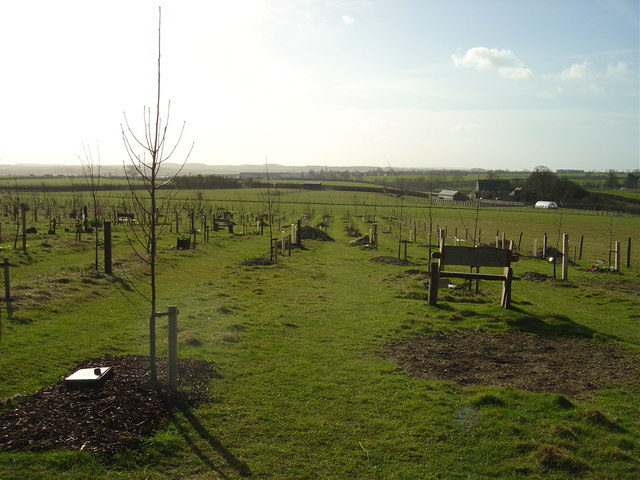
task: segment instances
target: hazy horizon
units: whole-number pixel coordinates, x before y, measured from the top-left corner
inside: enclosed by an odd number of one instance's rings
[[[98,144],[102,164],[119,165],[126,156],[119,129],[125,112],[135,132],[141,134],[143,106],[155,107],[158,5],[162,5],[162,112],[171,100],[170,138],[175,138],[185,120],[181,155],[195,142],[190,162],[212,165],[318,165],[327,167],[360,166],[430,169],[532,170],[539,165],[560,169],[629,171],[640,168],[640,120],[638,86],[639,8],[637,0],[500,1],[370,0],[239,0],[234,2],[116,1],[105,4],[72,0],[59,4],[41,0],[29,0],[5,4],[0,22],[3,74],[0,78],[0,129],[0,165],[38,164],[77,165],[85,144],[96,154]]]

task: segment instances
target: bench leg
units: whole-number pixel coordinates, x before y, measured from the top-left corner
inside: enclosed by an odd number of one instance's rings
[[[438,288],[439,278],[439,262],[430,262],[429,278],[428,301],[428,306],[435,306],[437,303]]]
[[[505,267],[504,271],[505,279],[503,283],[503,287],[501,303],[502,308],[509,309],[511,305],[511,287],[513,272],[511,267]]]

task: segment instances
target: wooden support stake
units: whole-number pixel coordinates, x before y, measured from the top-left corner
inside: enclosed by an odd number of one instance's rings
[[[178,309],[174,306],[169,306],[168,309],[168,376],[169,386],[172,392],[175,393],[177,389],[177,371],[178,361],[177,344],[178,346],[177,337],[177,333],[178,329],[177,322]]]
[[[503,283],[502,297],[501,304],[502,308],[509,309],[511,305],[511,286],[513,274],[513,271],[511,267],[505,267],[504,270],[505,280]]]
[[[438,262],[430,262],[429,277],[428,300],[428,306],[433,306],[437,305],[438,286],[439,278],[439,266]]]
[[[562,239],[562,265],[561,280],[566,281],[568,278],[568,260],[569,251],[568,238],[568,234],[563,234]]]
[[[4,283],[5,299],[8,316],[10,320],[12,316],[12,302],[11,298],[10,277],[10,266],[9,258],[5,257],[4,262],[0,264],[3,268],[4,272]]]
[[[581,235],[579,249],[579,254],[578,259],[581,260],[582,258],[583,249],[584,235]]]
[[[629,268],[630,268],[631,264],[631,237],[628,237],[627,247],[626,258],[626,267]]]
[[[621,253],[620,242],[616,240],[615,244],[614,259],[614,270],[617,272],[621,271],[620,270],[620,261]]]
[[[111,221],[104,221],[104,263],[105,273],[112,274],[112,230]]]

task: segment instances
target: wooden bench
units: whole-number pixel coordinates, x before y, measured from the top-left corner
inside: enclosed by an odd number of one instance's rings
[[[118,212],[116,216],[116,223],[120,224],[121,223],[135,223],[134,213],[122,213]]]
[[[474,247],[452,246],[441,245],[440,251],[434,252],[431,257],[438,261],[431,262],[429,275],[430,279],[428,297],[428,304],[432,306],[437,304],[438,285],[440,278],[448,277],[481,280],[503,281],[501,306],[506,309],[510,308],[511,300],[511,285],[513,274],[511,262],[517,260],[512,255],[511,249],[503,249],[484,246]],[[476,271],[464,272],[443,270],[449,265],[475,267]],[[500,267],[504,269],[502,274],[483,273],[479,272],[479,267]]]

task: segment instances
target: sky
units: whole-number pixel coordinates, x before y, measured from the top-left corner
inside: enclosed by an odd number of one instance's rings
[[[639,2],[635,0],[228,0],[112,1],[66,0],[60,2],[23,0],[0,2],[0,163],[78,164],[88,148],[103,165],[129,163],[120,130],[126,118],[134,134],[143,137],[145,106],[155,112],[158,58],[158,6],[161,10],[161,117],[166,120],[169,105],[167,144],[175,143],[185,127],[172,161],[181,162],[193,144],[189,162],[219,165],[262,164],[420,168],[531,170],[535,168],[629,171],[640,168]]]

